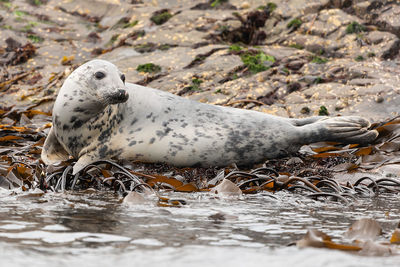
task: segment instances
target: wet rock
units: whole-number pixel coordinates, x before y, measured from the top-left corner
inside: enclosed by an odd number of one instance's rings
[[[210,194],[215,194],[221,197],[238,197],[242,195],[242,192],[240,188],[235,184],[231,181],[227,179],[223,179],[218,185],[214,187],[210,190]]]
[[[258,10],[252,11],[247,14],[246,18],[242,17],[239,13],[232,13],[241,24],[239,27],[232,28],[225,25],[218,29],[216,32],[209,35],[207,38],[215,42],[227,41],[232,43],[236,43],[241,42],[246,44],[255,45],[262,44],[268,35],[260,28],[264,27],[266,20],[270,17],[271,13],[269,8],[266,7],[262,10]]]
[[[286,4],[278,4],[277,9],[274,11],[283,18],[298,17],[299,15],[303,15],[317,12],[325,7],[329,6],[330,2],[329,0],[290,0],[286,2],[284,3]]]
[[[367,86],[368,85],[374,84],[378,82],[379,82],[379,81],[375,79],[364,78],[362,79],[353,79],[349,81],[348,80],[348,85]]]
[[[399,38],[395,35],[391,33],[387,32],[375,31],[367,33],[366,37],[371,44],[366,55],[372,55],[371,52],[375,56],[381,57],[383,59],[393,59],[398,55],[400,46],[400,42]]]
[[[302,30],[308,34],[317,35],[323,37],[328,37],[334,33],[334,38],[329,39],[335,40],[341,37],[345,34],[343,28],[341,32],[339,28],[346,26],[352,22],[361,22],[361,20],[355,16],[350,15],[339,9],[326,9],[317,14],[310,14],[305,18],[310,21],[301,25]]]
[[[384,102],[384,97],[380,96],[377,96],[375,99],[375,100],[377,103],[381,103]]]
[[[201,3],[194,5],[196,6],[191,7],[192,10],[206,10],[210,9],[225,10],[235,10],[237,9],[236,6],[235,6],[231,4],[227,1],[221,1],[209,0],[209,1],[205,3]]]
[[[330,40],[318,36],[312,35],[308,35],[296,34],[291,36],[286,40],[284,41],[284,45],[291,46],[298,46],[303,48],[311,52],[319,55],[334,56],[339,56],[336,51],[340,48],[345,46],[337,42]]]
[[[11,38],[7,38],[9,39],[6,39],[7,46],[5,49],[6,53],[2,54],[0,60],[0,64],[3,65],[15,65],[19,64],[24,63],[34,55],[36,51],[36,47],[30,43],[25,43],[27,44],[23,45],[17,41]]]
[[[287,87],[287,93],[292,93],[292,92],[300,90],[302,87],[301,83],[297,82],[292,82],[294,83],[289,83]]]
[[[240,6],[241,9],[246,9],[250,8],[250,4],[247,2],[243,2]]]
[[[293,60],[286,64],[286,67],[292,70],[298,70],[308,61],[302,60]]]
[[[282,61],[282,63],[286,63],[292,60],[300,59],[298,60],[306,59],[310,56],[312,55],[306,51],[297,49],[290,47],[280,46],[274,45],[276,46],[267,46],[261,47],[262,51],[267,54],[273,56],[276,60],[277,61]]]
[[[132,191],[125,196],[122,202],[123,204],[128,205],[142,205],[146,203],[147,202],[143,194]]]
[[[151,17],[150,18],[151,21],[157,25],[161,25],[167,22],[173,16],[170,11],[169,9],[162,9],[153,13]]]
[[[97,56],[115,62],[130,82],[143,82],[149,86],[176,93],[180,92],[186,97],[204,102],[247,108],[284,116],[311,116],[317,113],[321,105],[325,105],[333,116],[365,112],[367,117],[380,118],[398,114],[399,77],[398,72],[399,47],[397,17],[398,4],[394,2],[334,0],[291,0],[277,3],[277,8],[268,14],[263,10],[258,10],[259,1],[228,1],[232,6],[246,8],[238,10],[239,15],[232,15],[232,9],[218,9],[210,6],[215,1],[157,1],[157,6],[145,1],[114,1],[110,0],[82,1],[50,1],[36,9],[27,1],[15,0],[20,15],[0,9],[1,24],[12,26],[1,30],[0,46],[7,48],[5,41],[9,36],[21,44],[32,42],[28,35],[37,35],[45,40],[33,44],[36,48],[36,55],[23,64],[24,68],[41,68],[39,84],[45,86],[53,71],[62,73],[68,67],[61,65],[63,56],[75,56],[73,63],[78,64]],[[266,69],[254,75],[247,70],[238,52],[229,52],[229,47],[237,40],[246,40],[250,46],[239,45],[243,51],[252,50],[274,57],[275,61],[265,65]],[[149,19],[158,10],[167,10],[172,14],[167,23],[156,25]],[[139,73],[136,69],[137,65],[151,63],[161,66],[163,72],[155,74]],[[20,91],[19,97],[23,96],[33,86],[28,84],[33,75],[15,85],[10,86],[9,90]],[[360,31],[349,33],[346,28],[354,23],[361,25]],[[208,4],[208,10],[190,9],[200,2]],[[49,87],[46,94],[58,91],[61,81]],[[227,39],[206,39],[209,35],[218,33],[220,38],[224,31]],[[301,21],[300,28],[288,27],[288,23],[297,19]],[[197,87],[192,84],[194,78],[202,81]],[[305,106],[309,112],[301,113]],[[246,103],[242,100],[260,101]]]
[[[394,4],[389,4],[381,7],[379,10],[379,17],[375,20],[378,26],[384,31],[388,31],[397,35],[398,37],[400,34],[400,18],[398,15],[400,11],[400,7],[398,4],[392,3]]]
[[[349,8],[352,4],[352,0],[332,0],[331,2],[332,6],[334,6],[336,8]]]
[[[12,38],[7,38],[5,42],[6,42],[7,46],[4,51],[11,52],[21,47],[22,45],[21,43]]]
[[[109,27],[113,25],[120,19],[117,14],[123,13],[127,9],[122,8],[116,1],[82,1],[72,0],[59,5],[59,8],[66,13],[73,15],[78,16],[91,22],[98,22],[104,26],[105,27]],[[115,22],[108,24],[107,23],[102,24],[102,18],[108,17],[108,21],[111,21],[110,18],[114,18]],[[95,5],[95,8],[92,6]]]
[[[101,38],[96,32],[92,32],[87,36],[87,40],[90,42],[96,43],[100,41],[101,39]]]
[[[362,89],[363,93],[372,95],[374,94],[379,95],[380,98],[382,98],[381,94],[385,95],[390,93],[391,92],[396,91],[396,87],[393,85],[389,85],[385,84],[375,83],[374,85]],[[379,102],[378,100],[377,102]]]
[[[371,5],[370,1],[360,1],[362,2],[355,3],[353,6],[354,13],[358,16],[362,17],[366,17],[369,10],[369,8]]]
[[[21,44],[27,42],[27,39],[22,36],[21,36],[10,30],[3,30],[0,32],[0,36],[3,38],[0,38],[0,47],[4,49],[9,46],[8,45],[6,41],[6,40],[11,39],[12,39]]]

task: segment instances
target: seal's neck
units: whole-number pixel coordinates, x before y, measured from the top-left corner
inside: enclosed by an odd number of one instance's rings
[[[83,90],[77,88],[86,88],[81,85],[79,87],[74,81],[66,81],[60,91],[53,108],[53,125],[55,130],[55,134],[60,143],[62,143],[71,155],[77,157],[83,147],[87,147],[92,142],[98,139],[104,130],[110,127],[110,119],[114,118],[118,112],[118,105],[105,105],[92,90]]]
[[[83,148],[87,148],[94,144],[98,144],[107,141],[111,136],[111,128],[115,127],[121,120],[118,116],[118,109],[120,104],[116,105],[109,105],[104,108],[100,112],[96,110],[97,113],[90,113],[90,111],[84,112],[58,112],[53,113],[53,124],[56,136],[60,143],[62,143],[66,149],[73,157],[78,158]]]

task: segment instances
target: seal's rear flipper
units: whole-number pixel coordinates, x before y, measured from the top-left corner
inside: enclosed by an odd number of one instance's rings
[[[69,155],[68,153],[59,142],[54,133],[54,130],[52,126],[46,139],[42,150],[41,157],[42,161],[47,165],[51,164],[55,164],[69,159]]]
[[[342,143],[351,144],[368,144],[373,142],[378,136],[378,131],[369,129],[370,125],[369,121],[363,118],[356,116],[345,116],[341,117],[336,117],[324,118],[313,123],[304,126],[306,131],[310,126],[311,130],[311,135],[309,135],[311,142],[328,141],[338,142]]]

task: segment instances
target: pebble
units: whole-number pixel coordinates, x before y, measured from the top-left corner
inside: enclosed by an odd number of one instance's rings
[[[240,7],[242,8],[240,9],[246,9],[250,8],[250,4],[247,2],[243,2]]]

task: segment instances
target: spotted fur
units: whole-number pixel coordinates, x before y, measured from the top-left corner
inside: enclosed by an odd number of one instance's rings
[[[369,122],[359,117],[315,117],[304,119],[290,119],[270,115],[259,112],[205,104],[186,99],[166,92],[125,82],[121,79],[122,75],[114,64],[102,60],[93,60],[76,69],[66,80],[60,91],[55,103],[53,113],[53,126],[45,143],[42,155],[43,162],[50,164],[70,156],[78,160],[74,168],[74,174],[87,164],[99,159],[121,158],[147,162],[164,162],[178,166],[225,166],[232,163],[240,165],[251,165],[269,158],[285,156],[297,151],[304,144],[320,141],[336,141],[362,143],[369,142],[377,136],[376,131],[368,131]]]

